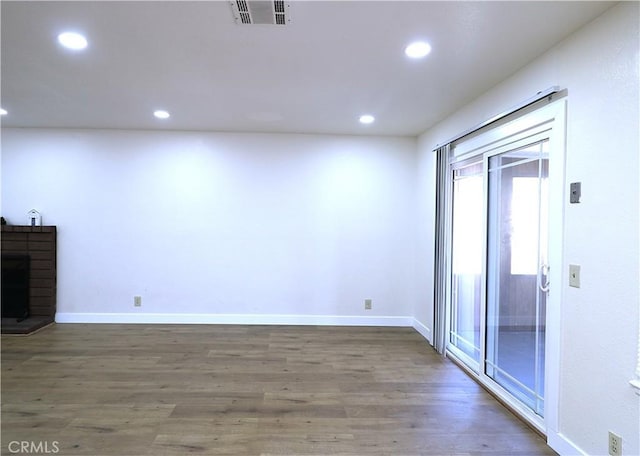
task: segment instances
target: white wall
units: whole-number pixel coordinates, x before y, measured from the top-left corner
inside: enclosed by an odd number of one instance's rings
[[[2,215],[14,224],[25,224],[27,211],[34,208],[41,212],[45,224],[58,225],[58,321],[288,322],[393,323],[410,324],[414,305],[416,139],[336,136],[64,130],[4,129],[2,135]],[[133,295],[141,295],[143,306],[133,307]],[[374,309],[365,312],[363,302],[370,297]],[[219,316],[238,313],[239,318]]]
[[[420,207],[420,247],[418,275],[427,278],[432,277],[433,249],[433,229],[430,225],[433,215],[434,146],[550,86],[557,85],[568,90],[566,182],[582,181],[582,202],[578,205],[565,204],[565,228],[564,271],[572,263],[581,265],[582,287],[576,290],[563,283],[561,366],[559,416],[560,435],[553,437],[561,440],[565,453],[570,449],[592,455],[608,455],[607,432],[611,429],[623,437],[624,455],[640,455],[640,399],[627,382],[633,377],[638,339],[640,258],[639,239],[639,102],[639,63],[638,2],[617,5],[508,79],[419,137]],[[431,329],[433,304],[431,280],[419,283],[416,318]]]

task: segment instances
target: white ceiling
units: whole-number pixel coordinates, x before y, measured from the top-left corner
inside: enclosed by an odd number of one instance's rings
[[[59,2],[1,1],[1,106],[10,113],[2,118],[3,126],[282,132],[399,135],[417,135],[502,80],[611,6],[611,2],[552,2],[292,1],[290,10],[292,23],[285,26],[235,25],[230,4],[225,1]],[[84,32],[90,44],[84,52],[71,52],[58,46],[56,35],[68,29]],[[416,62],[405,57],[403,48],[414,39],[428,40],[434,51],[426,58]],[[160,122],[151,115],[159,107],[171,111],[171,118]],[[376,123],[364,127],[357,118],[366,112],[375,115]]]

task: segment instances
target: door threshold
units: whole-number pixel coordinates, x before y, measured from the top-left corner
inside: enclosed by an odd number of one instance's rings
[[[546,441],[547,437],[546,433],[530,420],[527,416],[522,413],[515,407],[486,385],[478,376],[478,374],[471,369],[454,355],[447,351],[445,351],[446,358],[450,360],[464,372],[469,377],[487,392],[516,417],[525,424],[532,430]]]

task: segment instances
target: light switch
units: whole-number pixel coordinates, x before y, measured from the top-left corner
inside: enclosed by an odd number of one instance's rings
[[[569,284],[571,287],[580,288],[580,266],[571,264],[569,266]]]

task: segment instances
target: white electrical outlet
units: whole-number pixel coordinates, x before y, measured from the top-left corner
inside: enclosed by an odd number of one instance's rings
[[[609,430],[609,456],[622,456],[622,438]]]
[[[371,310],[372,308],[372,300],[370,299],[365,299],[364,303],[365,305],[365,310]]]
[[[134,296],[134,306],[139,307],[142,305],[141,300],[142,300],[141,296]]]

